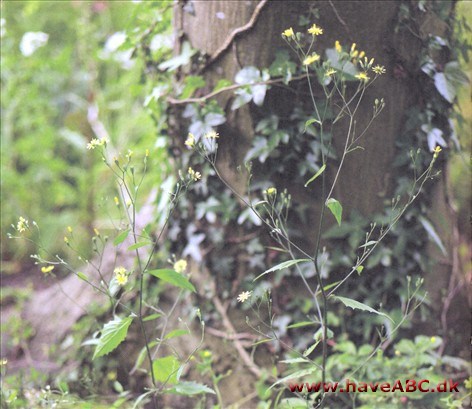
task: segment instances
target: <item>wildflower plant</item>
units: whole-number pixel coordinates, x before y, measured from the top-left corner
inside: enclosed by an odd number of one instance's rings
[[[86,145],[89,150],[99,152],[103,162],[117,181],[117,195],[113,197],[113,203],[121,217],[112,221],[118,232],[112,240],[97,228],[93,229],[92,243],[94,258],[90,259],[84,256],[76,246],[73,228],[68,226],[65,233],[64,242],[70,252],[87,265],[88,274],[78,270],[62,256],[50,254],[41,243],[40,231],[37,222],[30,223],[37,229],[38,237],[36,244],[39,252],[32,256],[41,267],[40,271],[45,275],[53,275],[59,269],[68,271],[92,287],[108,301],[113,318],[103,326],[100,336],[86,341],[83,345],[95,345],[93,360],[105,356],[117,348],[126,338],[129,330],[133,323],[139,328],[144,346],[131,373],[137,370],[144,371],[149,377],[151,386],[136,400],[136,405],[151,400],[153,407],[157,407],[157,395],[174,391],[175,385],[179,385],[179,394],[198,395],[215,392],[203,384],[180,380],[183,370],[198,349],[199,345],[186,357],[172,353],[165,355],[163,351],[173,347],[170,339],[190,334],[190,327],[183,330],[168,327],[168,323],[185,294],[196,291],[187,274],[187,261],[183,258],[170,263],[170,267],[153,268],[156,262],[158,245],[177,204],[190,186],[201,179],[201,173],[189,167],[186,174],[180,173],[180,178],[172,192],[163,192],[166,213],[160,224],[158,233],[153,233],[150,225],[141,231],[137,224],[139,196],[144,179],[148,170],[149,150],[139,156],[130,150],[123,154],[113,155],[108,152],[110,141],[94,139]],[[159,305],[145,300],[146,293],[145,282],[149,284],[170,285],[178,290],[172,307],[166,312]],[[124,247],[134,262],[133,268],[118,265],[111,271],[106,271],[102,266],[105,252],[110,250],[110,244],[118,251]],[[11,238],[36,241],[27,234],[31,228],[28,218],[20,217],[16,225],[11,226],[15,231]],[[205,325],[197,309],[191,316],[200,322],[200,344],[203,339]],[[158,322],[151,330],[148,322]]]
[[[415,169],[410,189],[405,195],[393,197],[386,221],[380,225],[372,222],[350,268],[343,275],[341,280],[328,286],[323,277],[322,271],[328,255],[321,245],[321,239],[329,213],[340,227],[343,221],[343,205],[334,196],[335,188],[338,183],[347,155],[358,149],[362,149],[361,138],[365,136],[370,126],[382,112],[386,103],[382,97],[375,98],[371,115],[363,129],[359,129],[359,107],[365,103],[365,92],[386,70],[384,66],[378,64],[355,44],[344,46],[336,41],[333,48],[326,51],[327,59],[322,58],[322,51],[316,47],[317,36],[323,35],[323,28],[314,23],[305,33],[295,32],[291,26],[282,32],[282,37],[297,56],[303,74],[299,76],[306,80],[311,99],[312,117],[306,120],[304,128],[317,127],[321,156],[321,163],[316,172],[304,182],[305,188],[314,183],[321,184],[321,209],[315,235],[315,248],[309,249],[303,248],[293,240],[288,223],[291,204],[291,194],[284,188],[279,195],[275,187],[270,187],[262,191],[262,197],[252,197],[250,185],[251,176],[251,164],[246,164],[249,173],[247,194],[241,194],[222,175],[217,166],[218,145],[217,140],[218,134],[214,130],[199,137],[190,133],[185,142],[187,148],[193,150],[209,163],[214,173],[255,216],[278,244],[277,250],[287,256],[287,260],[266,270],[253,280],[270,279],[270,274],[294,267],[298,276],[311,298],[311,305],[306,315],[312,318],[299,326],[314,325],[317,329],[314,336],[314,342],[304,351],[298,351],[281,340],[274,329],[272,314],[259,314],[260,304],[254,301],[256,315],[260,317],[259,325],[251,327],[267,342],[277,340],[293,353],[293,359],[284,362],[299,368],[283,378],[271,377],[272,388],[294,378],[311,375],[325,383],[328,379],[328,369],[329,365],[328,344],[333,333],[329,327],[330,303],[340,303],[346,307],[374,314],[390,322],[388,331],[379,333],[379,344],[365,360],[352,368],[354,373],[363,368],[374,355],[390,342],[392,334],[396,332],[425,299],[420,290],[422,281],[417,282],[402,310],[402,316],[395,321],[385,313],[359,301],[336,295],[347,281],[362,273],[368,259],[421,192],[425,183],[437,174],[433,168],[441,148],[435,149],[427,167],[421,170]],[[332,138],[325,136],[331,134],[341,120],[347,123],[347,131],[343,136],[342,150],[337,164],[332,161],[334,148]],[[314,407],[326,407],[326,394],[322,391],[305,398],[312,401]],[[239,293],[237,301],[244,303],[255,299],[251,290]],[[314,273],[310,279],[301,265],[309,264]],[[310,359],[309,355],[315,350],[320,351],[321,360]],[[324,94],[324,103],[315,97],[315,91]],[[420,153],[412,153],[412,163],[418,162],[417,157]],[[331,181],[327,177],[327,168],[335,175]],[[272,319],[267,323],[263,317],[267,315]],[[279,80],[270,78],[268,85]]]

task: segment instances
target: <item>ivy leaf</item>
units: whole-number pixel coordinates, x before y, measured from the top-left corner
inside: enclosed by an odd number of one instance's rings
[[[393,322],[395,322],[386,314],[378,311],[367,305],[355,300],[349,298],[337,296],[332,297],[342,302],[346,307],[351,307],[349,308],[365,311],[386,317],[388,319]]]
[[[328,201],[327,199],[326,205],[334,216],[339,226],[341,225],[342,215],[342,205],[336,199],[332,198],[331,197]]]
[[[202,76],[187,76],[184,80],[185,85],[181,95],[180,98],[182,99],[186,99],[192,96],[195,91],[200,88],[205,87],[206,83]]]
[[[215,394],[215,391],[207,386],[206,385],[191,381],[183,381],[174,386],[173,388],[166,390],[166,393],[170,393],[189,396],[193,395],[210,393],[211,394]]]
[[[189,42],[185,41],[183,44],[181,54],[162,63],[157,67],[164,72],[165,70],[172,71],[180,67],[181,66],[189,64],[192,56],[198,51],[192,48]]]
[[[105,355],[117,348],[125,339],[130,325],[133,319],[131,316],[122,319],[118,317],[104,325],[101,336],[99,340],[92,359]]]
[[[174,384],[178,382],[179,374],[180,362],[172,355],[166,357],[160,358],[153,361],[152,368],[155,380],[164,383],[169,383]]]
[[[122,243],[127,237],[130,231],[130,229],[128,229],[122,232],[114,239],[113,244],[116,246]]]
[[[312,260],[308,259],[297,259],[293,260],[289,260],[281,263],[265,271],[253,280],[254,281],[258,280],[261,277],[271,272],[272,272],[285,269],[293,265],[303,262],[309,262]]]
[[[196,291],[195,287],[190,283],[188,279],[179,273],[171,269],[159,269],[153,270],[148,271],[148,273],[158,278],[175,286],[180,288],[189,290],[193,292],[197,292]]]
[[[323,164],[321,168],[317,171],[315,175],[306,182],[304,186],[306,187],[311,183],[323,173],[326,167],[326,164]]]

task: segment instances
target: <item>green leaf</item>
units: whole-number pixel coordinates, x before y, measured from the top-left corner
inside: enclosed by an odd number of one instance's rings
[[[150,321],[158,318],[161,317],[162,314],[156,313],[154,314],[152,314],[144,318],[143,321],[144,322]]]
[[[420,215],[419,219],[424,228],[428,234],[430,238],[439,248],[443,254],[443,255],[447,255],[447,252],[439,236],[435,230],[433,226],[427,219]]]
[[[288,326],[287,325],[287,329],[290,329],[303,327],[315,325],[317,324],[311,321],[303,321],[301,322],[295,323]]]
[[[338,225],[341,225],[342,215],[342,206],[336,199],[332,198],[331,197],[328,201],[327,199],[326,205],[330,210],[336,219]]]
[[[182,329],[177,329],[168,333],[164,338],[165,339],[169,339],[177,337],[184,335],[186,335],[190,333],[188,330]]]
[[[326,167],[326,164],[323,164],[321,168],[317,171],[315,175],[306,182],[304,186],[306,187],[323,173]]]
[[[130,231],[130,229],[128,229],[122,232],[114,239],[113,244],[116,246],[122,243],[127,237]]]
[[[356,267],[356,271],[357,271],[359,275],[361,274],[364,268],[364,266],[360,265]]]
[[[192,75],[185,77],[184,81],[185,85],[181,95],[180,98],[182,99],[186,99],[192,96],[195,91],[200,88],[205,87],[206,83],[202,76],[190,76]]]
[[[303,262],[309,262],[312,260],[308,259],[296,259],[294,260],[289,260],[281,263],[265,271],[253,280],[254,281],[258,280],[261,277],[271,272],[277,271],[280,270],[285,269],[293,265]]]
[[[129,327],[133,319],[131,316],[122,319],[118,317],[109,322],[105,324],[101,332],[101,337],[100,337],[92,359],[105,355],[112,351],[116,348],[123,342],[126,337]]]
[[[217,83],[213,91],[214,92],[232,85],[232,82],[226,79],[220,79]]]
[[[303,356],[306,357],[307,357],[312,353],[319,343],[319,341],[317,341],[303,352]]]
[[[156,380],[163,383],[169,383],[174,384],[178,382],[178,374],[180,366],[180,362],[172,355],[166,357],[160,358],[153,361],[152,369]]]
[[[299,379],[304,376],[309,375],[318,370],[318,369],[314,364],[311,368],[300,370],[293,373],[285,377],[280,379],[270,386],[269,389],[271,389],[277,385],[283,383],[284,383],[288,380],[293,379]]]
[[[372,241],[369,241],[366,243],[358,247],[361,248],[368,247],[373,245],[377,243],[379,241],[374,240],[370,240]]]
[[[138,242],[128,247],[128,249],[129,251],[138,249],[139,248],[143,247],[147,245],[151,245],[153,243],[149,242]]]
[[[171,269],[158,269],[154,270],[148,271],[148,273],[162,280],[180,288],[186,289],[196,293],[195,287],[190,283],[188,279],[179,273]]]
[[[305,358],[298,357],[296,358],[292,358],[284,360],[278,361],[281,363],[293,364],[296,363],[311,363],[311,361]]]
[[[316,123],[320,125],[322,124],[321,121],[320,121],[316,119],[313,118],[308,120],[305,123],[304,130],[303,132],[305,133],[308,127],[309,126],[314,123]]]
[[[317,331],[314,335],[314,340],[318,342],[320,342],[322,339],[323,341],[324,332],[322,327],[317,330]],[[332,339],[334,336],[334,335],[333,331],[328,328],[327,327],[326,335],[328,339]]]
[[[214,390],[203,384],[197,383],[192,381],[186,382],[188,381],[183,381],[174,386],[173,388],[166,390],[167,393],[171,393],[176,394],[189,396],[193,395],[210,393],[211,394],[215,394]]]
[[[349,307],[353,309],[357,309],[365,311],[386,317],[387,318],[391,321],[393,322],[393,320],[386,314],[378,311],[374,309],[367,305],[352,299],[338,296],[332,296],[336,299],[340,301],[347,307]]]

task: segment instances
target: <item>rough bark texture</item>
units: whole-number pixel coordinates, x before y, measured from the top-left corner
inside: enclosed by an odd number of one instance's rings
[[[280,34],[286,27],[296,27],[300,15],[306,14],[309,6],[314,5],[319,8],[320,23],[325,29],[325,34],[319,38],[318,47],[320,51],[333,46],[335,39],[346,45],[354,42],[370,56],[375,56],[376,60],[386,65],[388,72],[393,74],[396,56],[392,55],[393,44],[408,44],[407,51],[414,57],[419,50],[419,41],[411,38],[396,38],[393,32],[392,23],[397,13],[398,1],[378,1],[320,2],[292,1],[288,2],[269,2],[264,6],[252,28],[238,36],[214,64],[204,72],[209,88],[222,78],[233,78],[242,67],[252,65],[263,69],[271,64],[276,50],[285,46]],[[367,214],[380,209],[391,185],[391,164],[394,154],[395,137],[401,129],[406,108],[415,101],[414,85],[408,75],[396,76],[391,74],[380,78],[369,90],[366,96],[368,101],[383,95],[388,105],[380,119],[374,123],[361,142],[366,150],[355,152],[349,157],[334,196],[345,201],[350,208],[357,208]],[[255,1],[228,2],[224,1],[193,2],[194,14],[180,10],[183,31],[193,47],[211,56],[224,44],[233,31],[247,24],[259,3]],[[247,106],[242,112],[230,113],[221,144],[223,152],[229,160],[220,162],[226,164],[228,172],[235,172],[236,166],[241,164],[254,133],[249,110]],[[359,112],[359,118],[370,118],[371,104],[363,104]],[[338,145],[342,144],[345,131],[341,126],[334,137]],[[227,107],[230,95],[226,94],[218,100],[222,107]],[[280,100],[273,102],[281,107],[291,101]],[[358,128],[363,130],[363,123],[358,123]]]

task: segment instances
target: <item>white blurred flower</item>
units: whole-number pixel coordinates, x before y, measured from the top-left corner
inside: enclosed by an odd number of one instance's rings
[[[20,49],[21,53],[25,56],[30,56],[39,48],[45,45],[48,41],[49,35],[43,32],[26,32],[23,36],[20,43]]]
[[[130,59],[133,51],[132,49],[122,51],[118,51],[121,45],[123,45],[126,40],[127,36],[125,32],[115,32],[106,40],[102,54],[102,58],[112,58],[121,64],[122,68],[126,69],[130,69],[134,64],[134,60]]]
[[[118,50],[118,49],[126,40],[126,34],[123,32],[116,32],[108,38],[105,43],[104,48],[106,53],[110,54]]]
[[[0,21],[0,38],[4,38],[3,37],[6,33],[6,20],[3,18],[1,18]]]

